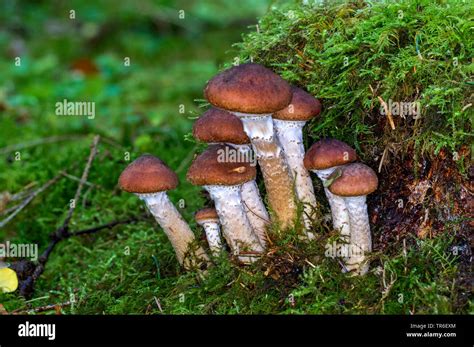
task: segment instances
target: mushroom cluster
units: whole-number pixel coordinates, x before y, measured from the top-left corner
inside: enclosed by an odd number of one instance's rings
[[[377,188],[378,180],[374,171],[362,163],[353,163],[358,159],[355,150],[345,143],[335,139],[324,139],[313,144],[306,154],[304,160],[304,164],[307,169],[315,172],[322,182],[331,210],[333,226],[339,232],[347,250],[346,254],[344,271],[362,275],[368,272],[368,265],[366,261],[366,254],[371,251],[371,237],[366,204],[366,196]]]
[[[209,144],[224,143],[231,147],[232,152],[227,152],[229,161],[242,159],[252,163],[252,151],[250,145],[250,141],[246,133],[244,132],[242,123],[239,118],[228,112],[214,108],[210,108],[194,123],[193,130],[193,136],[198,140]],[[242,184],[241,191],[243,206],[250,223],[260,242],[264,247],[266,244],[266,228],[269,222],[269,216],[265,206],[261,198],[255,179],[253,179]]]
[[[269,204],[277,219],[283,228],[293,225],[296,217],[296,209],[295,196],[293,188],[293,179],[282,149],[273,127],[272,114],[288,106],[291,102],[292,94],[290,85],[278,75],[261,65],[251,63],[235,66],[222,72],[210,80],[204,90],[204,94],[207,99],[214,107],[226,110],[234,114],[242,120],[244,130],[250,140],[260,166],[264,180]]]
[[[303,138],[303,128],[307,122],[321,114],[321,102],[303,89],[290,85],[272,71],[258,64],[248,63],[230,68],[213,77],[205,86],[204,95],[212,106],[194,122],[193,135],[197,141],[209,144],[207,148],[194,159],[187,173],[187,180],[194,185],[203,187],[209,194],[214,206],[202,209],[195,214],[196,223],[204,229],[210,252],[214,256],[220,255],[227,247],[239,262],[246,264],[251,263],[263,255],[268,246],[271,221],[283,230],[296,226],[300,215],[306,235],[311,239],[315,212],[319,206],[309,171],[314,172],[321,179],[331,211],[333,226],[352,250],[344,259],[344,270],[361,276],[368,272],[367,253],[371,251],[371,236],[365,196],[377,189],[378,180],[375,172],[366,165],[356,162],[357,154],[350,146],[336,139],[323,139],[313,144],[306,153]],[[208,263],[209,259],[204,249],[198,245],[192,231],[166,195],[166,191],[178,187],[177,175],[159,159],[150,155],[143,155],[125,169],[119,180],[121,188],[140,197],[166,233],[175,251],[179,262],[187,268]],[[263,199],[257,183],[257,162],[262,174],[265,200]],[[298,213],[298,206],[302,206],[302,214]]]
[[[363,275],[367,273],[369,269],[369,265],[366,258],[367,253],[372,250],[370,227],[366,202],[366,196],[376,190],[378,185],[378,179],[374,171],[366,165],[361,163],[354,163],[346,165],[342,170],[342,173],[329,187],[330,192],[334,195],[342,198],[346,206],[349,218],[350,230],[350,254],[346,263],[347,270],[359,275]]]
[[[224,237],[230,247],[232,252],[243,262],[248,262],[254,260],[252,256],[248,256],[248,254],[260,254],[264,249],[250,224],[249,220],[243,207],[241,189],[243,184],[255,179],[257,170],[246,161],[223,161],[219,160],[219,155],[229,150],[229,146],[220,144],[211,146],[194,160],[187,173],[187,178],[192,184],[201,186],[208,191],[215,204],[216,210],[222,225]]]

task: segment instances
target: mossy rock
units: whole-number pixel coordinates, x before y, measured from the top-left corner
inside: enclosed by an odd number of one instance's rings
[[[355,147],[360,158],[378,172],[380,183],[379,189],[368,200],[370,217],[373,228],[375,250],[385,252],[402,247],[399,241],[409,235],[412,243],[417,239],[443,234],[456,235],[469,245],[469,231],[472,227],[467,206],[473,204],[472,194],[474,170],[468,170],[472,162],[473,80],[472,4],[468,1],[447,0],[443,1],[310,1],[277,2],[259,22],[256,30],[244,36],[242,43],[237,44],[241,53],[236,62],[254,61],[271,68],[291,83],[303,88],[322,100],[323,114],[306,126],[307,148],[314,142],[324,137],[333,137],[344,141]],[[321,185],[314,183],[321,202],[325,200]]]

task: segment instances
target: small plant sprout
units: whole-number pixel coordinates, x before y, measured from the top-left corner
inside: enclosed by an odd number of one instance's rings
[[[205,96],[211,104],[218,108],[227,110],[231,112],[242,120],[245,133],[249,137],[261,168],[270,206],[277,220],[283,228],[291,227],[296,218],[296,210],[295,195],[293,189],[293,181],[281,147],[274,133],[272,117],[273,113],[286,107],[290,103],[292,95],[290,85],[280,77],[268,69],[258,64],[249,63],[236,66],[222,72],[209,81],[204,91]]]
[[[331,178],[339,173],[340,168],[344,165],[357,160],[356,152],[350,146],[345,143],[335,139],[324,139],[313,144],[307,152],[304,158],[304,164],[307,169],[316,173],[323,183],[325,193],[329,203],[331,210],[333,225],[334,229],[339,231],[343,240],[349,243],[350,237],[350,232],[349,215],[343,198],[333,195],[327,188],[331,182]]]
[[[366,255],[372,248],[370,227],[366,202],[366,196],[376,190],[378,185],[378,179],[376,174],[371,168],[364,164],[360,163],[352,163],[345,166],[340,177],[335,179],[329,187],[330,193],[344,198],[349,214],[351,231],[350,242],[350,250],[357,250],[356,254],[351,254],[346,265],[347,269],[355,274],[362,275],[366,274],[369,269],[369,265],[366,259]]]
[[[194,123],[193,130],[193,135],[197,140],[211,144],[216,143],[224,143],[234,148],[234,152],[230,154],[228,160],[234,160],[241,157],[245,160],[252,161],[253,154],[250,145],[250,141],[243,129],[242,121],[233,114],[216,108],[212,108],[207,111]],[[261,198],[255,179],[242,184],[241,193],[245,211],[252,227],[258,237],[261,244],[265,247],[267,240],[266,229],[270,219],[265,206]]]
[[[297,197],[304,205],[304,223],[307,230],[311,229],[311,214],[316,209],[317,203],[311,178],[303,163],[305,152],[303,141],[303,128],[307,121],[319,115],[321,111],[321,105],[320,101],[300,88],[292,87],[293,95],[291,103],[285,108],[273,114],[273,121],[276,134],[285,154],[286,159],[292,173],[295,178],[295,188]]]
[[[194,248],[195,237],[188,225],[168,198],[166,191],[177,188],[178,183],[178,179],[175,173],[170,169],[158,158],[151,155],[143,155],[127,166],[120,176],[119,180],[119,184],[122,190],[135,194],[146,203],[147,207],[163,229],[171,243],[175,251],[179,263],[187,269],[195,267],[204,268],[209,259],[204,250],[200,247]]]
[[[241,184],[255,179],[256,173],[256,169],[247,162],[231,162],[227,161],[221,162],[218,155],[230,147],[225,145],[212,145],[195,159],[188,171],[187,178],[193,185],[203,186],[209,193],[214,202],[217,213],[221,222],[224,236],[234,255],[238,256],[239,260],[245,263],[252,262],[255,257],[246,256],[247,253],[253,253],[260,254],[264,250],[252,228],[242,205],[241,192]]]
[[[215,209],[216,208],[205,208],[198,211],[195,215],[195,219],[197,224],[203,227],[211,252],[214,256],[218,256],[221,251],[222,251],[223,247],[221,239],[219,222],[219,218]]]

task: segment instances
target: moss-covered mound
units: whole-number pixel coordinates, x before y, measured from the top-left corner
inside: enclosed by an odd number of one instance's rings
[[[466,252],[470,254],[468,237],[472,222],[473,187],[472,182],[474,172],[470,166],[472,158],[473,73],[472,6],[468,1],[447,0],[443,1],[314,1],[277,3],[266,16],[261,19],[255,31],[245,36],[243,42],[238,45],[241,50],[239,61],[252,60],[272,68],[290,82],[304,88],[322,100],[323,111],[320,117],[307,126],[308,144],[327,136],[340,139],[354,146],[362,160],[379,172],[380,184],[378,191],[369,198],[369,210],[373,227],[375,251],[384,251],[401,247],[400,240],[408,234],[414,236],[411,240],[428,237],[443,233],[456,236]],[[320,201],[326,201],[319,184]]]
[[[473,11],[468,2],[452,1],[351,1],[340,4],[329,2],[322,6],[309,1],[303,6],[298,2],[273,6],[270,12],[260,20],[257,30],[246,36],[240,46],[242,53],[239,61],[252,60],[272,68],[291,82],[304,88],[323,100],[323,114],[307,127],[308,143],[326,136],[338,138],[354,146],[361,158],[379,172],[381,187],[372,199],[372,221],[382,229],[379,240],[388,241],[390,235],[399,235],[404,232],[413,232],[422,237],[446,229],[453,231],[462,229],[468,212],[463,210],[471,200],[472,185],[468,184],[473,172],[469,170],[472,136],[472,81],[473,62],[472,21],[467,19]]]

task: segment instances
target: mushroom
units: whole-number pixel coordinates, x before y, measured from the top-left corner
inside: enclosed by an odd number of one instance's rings
[[[321,105],[320,101],[302,89],[293,86],[292,89],[293,94],[291,103],[285,108],[273,114],[273,122],[276,134],[285,154],[286,159],[292,173],[295,178],[295,187],[297,198],[304,204],[304,214],[303,219],[307,230],[311,229],[311,214],[316,209],[317,203],[311,178],[303,163],[305,152],[303,141],[303,128],[307,121],[319,115],[321,111]]]
[[[256,178],[256,169],[247,162],[243,161],[232,162],[232,161],[219,160],[220,156],[224,152],[229,149],[229,146],[223,145],[212,145],[195,159],[188,170],[187,179],[194,185],[203,186],[209,193],[214,202],[217,213],[221,222],[224,236],[233,254],[238,256],[239,260],[246,263],[254,260],[254,257],[247,254],[260,253],[264,250],[252,228],[242,205],[241,190],[242,184]]]
[[[122,190],[135,194],[145,202],[147,207],[163,229],[171,243],[175,251],[179,263],[188,269],[197,265],[201,267],[206,265],[208,258],[204,250],[200,247],[194,247],[195,236],[189,227],[175,207],[168,198],[166,191],[176,188],[178,184],[178,176],[170,169],[158,158],[151,155],[142,155],[125,168],[119,179],[119,184]]]
[[[193,130],[193,135],[197,140],[208,143],[224,143],[234,148],[237,153],[232,153],[236,158],[239,157],[251,162],[252,154],[250,146],[250,140],[244,131],[241,120],[233,114],[226,111],[215,108],[210,108],[194,123]],[[243,183],[241,193],[245,211],[252,227],[258,237],[261,244],[265,247],[267,241],[266,228],[268,226],[269,216],[261,197],[255,179],[250,180],[250,181]]]
[[[205,208],[198,211],[195,215],[195,219],[198,225],[204,228],[206,235],[207,240],[212,254],[216,256],[220,253],[223,248],[221,240],[219,222],[219,218],[215,209],[216,208]]]
[[[371,251],[372,247],[371,242],[371,234],[366,202],[366,196],[376,190],[378,185],[378,179],[376,174],[371,168],[364,164],[360,163],[353,163],[345,166],[340,177],[335,179],[329,187],[330,192],[337,196],[343,197],[346,204],[349,215],[351,232],[350,241],[350,249],[351,253],[347,263],[348,270],[360,275],[368,273],[369,265],[366,260],[366,254]]]
[[[295,195],[293,189],[293,181],[281,147],[274,133],[272,117],[273,113],[286,107],[290,103],[292,94],[290,85],[280,77],[270,70],[258,64],[249,63],[233,67],[220,73],[209,81],[204,91],[205,96],[213,106],[231,112],[242,120],[245,133],[248,135],[262,171],[270,207],[283,228],[292,226],[296,217]]]
[[[316,173],[323,183],[325,193],[331,209],[333,225],[334,229],[340,231],[343,240],[348,242],[350,238],[350,232],[349,215],[343,198],[334,195],[328,190],[327,185],[330,181],[331,175],[339,172],[341,166],[357,160],[356,152],[350,146],[343,142],[335,139],[324,139],[313,144],[307,152],[304,158],[304,164],[305,168]]]

